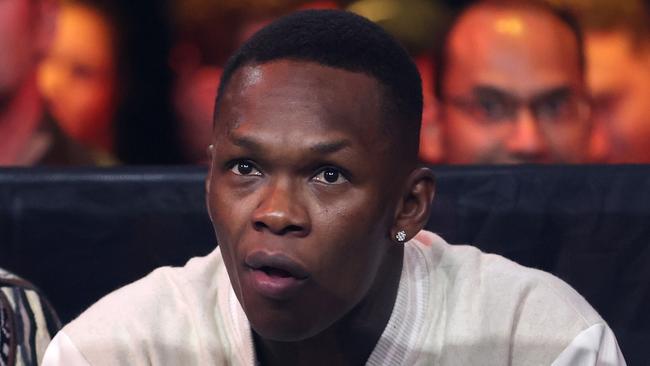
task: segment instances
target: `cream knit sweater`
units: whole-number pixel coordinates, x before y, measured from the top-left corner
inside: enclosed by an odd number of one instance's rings
[[[614,336],[608,326],[580,295],[559,279],[549,274],[520,266],[500,256],[485,254],[470,246],[451,246],[434,234],[424,231],[406,244],[403,270],[395,306],[386,328],[366,364],[371,365],[598,365],[606,366],[625,365]],[[255,361],[249,324],[231,288],[219,249],[205,257],[192,259],[182,268],[159,268],[144,278],[105,297],[64,328],[48,348],[43,365],[253,365]]]

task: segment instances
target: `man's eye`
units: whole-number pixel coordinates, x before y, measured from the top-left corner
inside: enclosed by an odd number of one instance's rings
[[[482,115],[483,113],[484,118],[490,121],[500,121],[508,118],[509,110],[507,104],[502,101],[493,98],[491,99],[482,99],[478,100],[478,105]]]
[[[327,184],[341,184],[347,182],[347,180],[340,171],[334,168],[326,168],[319,172],[314,178],[316,181]]]
[[[238,161],[233,163],[230,171],[237,175],[242,175],[246,176],[249,175],[260,176],[261,172],[250,162],[246,161]]]
[[[546,121],[555,121],[562,117],[563,112],[566,112],[568,103],[564,100],[559,98],[552,98],[539,102],[535,107],[535,112],[536,116],[539,120]]]
[[[86,65],[78,64],[76,64],[72,66],[71,70],[71,74],[75,77],[81,79],[90,79],[96,75],[97,74],[96,70],[95,70],[90,67]]]

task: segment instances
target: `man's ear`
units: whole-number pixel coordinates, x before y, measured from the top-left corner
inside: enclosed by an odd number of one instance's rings
[[[432,171],[428,168],[422,167],[412,171],[407,180],[404,192],[398,203],[393,226],[390,233],[392,240],[403,241],[408,241],[424,228],[428,220],[435,191],[435,178]],[[397,240],[398,234],[403,230],[406,236]]]
[[[214,144],[209,144],[206,152],[208,156],[208,172],[205,181],[205,191],[207,195],[210,191],[210,187],[213,170],[214,148]]]
[[[207,149],[208,158],[209,166],[205,181],[205,201],[209,217],[212,222],[212,215],[210,209],[210,194],[211,182],[214,166],[214,145],[210,144]]]

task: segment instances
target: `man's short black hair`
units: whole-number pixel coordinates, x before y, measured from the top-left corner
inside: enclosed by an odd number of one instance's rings
[[[417,150],[423,103],[420,75],[415,65],[403,47],[379,26],[364,18],[353,13],[336,10],[307,10],[293,13],[279,19],[262,29],[249,39],[229,60],[222,74],[215,105],[215,121],[219,112],[221,99],[234,73],[243,66],[251,64],[261,64],[282,59],[311,62],[348,71],[364,73],[378,80],[384,88],[383,106],[389,130],[406,132],[408,142],[400,138],[400,142],[408,143],[406,149]]]
[[[444,99],[443,90],[444,76],[447,70],[448,58],[448,50],[450,34],[454,29],[461,17],[470,10],[481,5],[490,5],[507,8],[531,8],[552,15],[568,27],[575,37],[578,50],[578,60],[580,69],[583,74],[585,70],[584,41],[584,37],[579,22],[573,13],[564,7],[558,7],[542,0],[477,0],[469,2],[466,6],[459,10],[445,28],[441,42],[438,43],[434,52],[434,65],[436,69],[436,77],[434,81],[434,94],[439,101]]]

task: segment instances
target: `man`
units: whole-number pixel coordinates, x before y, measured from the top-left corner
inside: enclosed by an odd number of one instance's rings
[[[593,117],[595,125],[595,130],[592,151],[594,162],[619,163],[650,163],[650,64],[650,7],[641,0],[629,0],[613,2],[602,0],[578,3],[583,7],[576,9],[586,33],[587,82],[594,101]]]
[[[474,247],[450,246],[434,234],[421,230],[426,222],[435,190],[431,170],[417,166],[418,136],[422,110],[422,93],[418,71],[405,51],[378,26],[365,19],[347,12],[321,10],[295,13],[270,24],[246,42],[225,67],[216,103],[210,170],[206,183],[206,199],[219,247],[207,257],[192,259],[184,268],[164,268],[104,298],[63,329],[48,348],[44,365],[164,364],[177,365],[405,365],[418,364],[461,365],[552,364],[624,364],[611,330],[582,297],[557,278],[545,273],[524,268],[497,256],[483,254]]]
[[[17,165],[91,163],[91,159],[86,151],[73,143],[50,121],[44,120],[42,105],[36,86],[35,70],[38,59],[50,42],[53,33],[56,14],[56,0],[2,0],[0,4],[0,166]]]
[[[56,314],[42,294],[31,284],[6,271],[0,269],[0,366],[27,365],[38,365],[42,359],[46,347],[55,333],[59,330],[61,326]]]
[[[537,2],[505,1],[482,1],[468,7],[453,22],[438,53],[436,91],[439,102],[439,117],[445,162],[453,164],[567,163],[585,162],[591,127],[588,105],[584,96],[582,38],[578,28],[569,17]]]

